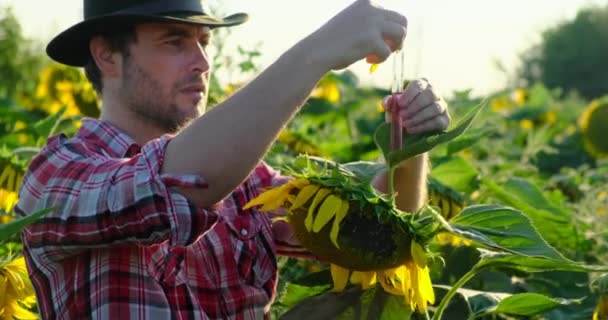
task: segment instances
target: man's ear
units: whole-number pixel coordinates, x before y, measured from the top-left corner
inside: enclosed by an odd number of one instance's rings
[[[110,46],[107,40],[101,36],[94,36],[89,43],[89,49],[92,57],[94,61],[97,65],[101,72],[102,76],[109,77],[115,77],[119,75],[121,70],[121,66],[122,62],[121,55],[114,51]]]

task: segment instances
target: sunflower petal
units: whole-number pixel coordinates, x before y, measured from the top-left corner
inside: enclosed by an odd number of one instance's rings
[[[430,273],[428,267],[425,267],[420,270],[419,269],[420,289],[421,293],[423,296],[424,300],[428,301],[431,305],[435,303],[435,297],[430,276]]]
[[[244,209],[248,209],[254,206],[258,205],[262,205],[277,198],[279,196],[280,196],[283,191],[281,187],[277,187],[277,188],[270,189],[262,193],[255,198],[249,201],[243,208]]]
[[[350,282],[354,284],[360,284],[362,288],[362,289],[366,290],[372,287],[376,284],[376,272],[372,271],[365,272],[357,271],[353,271],[350,278]]]
[[[19,305],[18,300],[14,300],[5,306],[4,315],[9,317],[6,319],[34,320],[39,319],[37,315]]]
[[[299,188],[300,189],[309,184],[310,184],[309,180],[308,180],[304,178],[300,178],[292,180],[286,184],[291,187],[289,187],[290,191],[293,187]]]
[[[390,276],[386,274],[386,270],[380,274],[378,274],[377,279],[378,281],[386,292],[390,294],[397,295],[403,295],[403,292],[395,287]]]
[[[377,69],[379,65],[380,64],[371,64],[369,71],[370,74],[373,74]]]
[[[331,228],[329,236],[331,241],[336,247],[336,248],[340,249],[337,239],[339,233],[340,225],[342,221],[345,217],[348,211],[349,207],[349,202],[345,200],[343,201],[342,201],[341,205],[337,212]]]
[[[318,192],[316,193],[311,205],[309,206],[307,215],[305,219],[305,225],[306,229],[310,232],[313,226],[313,222],[314,214],[316,208],[320,202],[324,199],[326,195],[330,193],[330,190],[325,188],[320,188]]]
[[[338,196],[334,194],[330,194],[321,205],[317,212],[317,214],[314,220],[313,228],[313,232],[317,233],[335,216],[342,203],[342,199]]]
[[[427,260],[426,253],[422,246],[415,241],[412,240],[411,245],[411,256],[412,256],[415,263],[421,268],[425,267],[427,264]]]
[[[7,292],[8,280],[4,275],[0,274],[0,306],[3,306],[5,305],[5,301],[7,297]]]
[[[350,271],[347,269],[331,263],[330,267],[330,271],[331,273],[334,286],[331,290],[335,292],[340,292],[344,290],[348,282],[349,276]]]
[[[289,222],[289,220],[287,216],[275,216],[277,217],[273,217],[271,220],[272,223],[278,222],[280,221]]]
[[[301,189],[291,207],[290,206],[290,210],[294,210],[301,207],[303,205],[317,192],[320,187],[319,185],[311,184],[312,185],[308,185]]]

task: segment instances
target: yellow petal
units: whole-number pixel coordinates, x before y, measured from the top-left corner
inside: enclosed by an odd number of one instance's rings
[[[34,291],[29,278],[26,267],[24,257],[20,257],[15,259],[4,267],[4,271],[3,272],[7,279],[8,279],[10,288],[12,288],[12,292],[17,296],[13,297],[20,300],[25,298],[34,294]]]
[[[413,259],[418,266],[422,268],[426,266],[427,264],[427,260],[426,253],[422,246],[416,242],[417,241],[412,240],[411,245],[411,254],[413,258]]]
[[[277,187],[277,188],[270,189],[262,193],[255,198],[249,201],[243,208],[244,209],[248,209],[254,206],[258,205],[262,205],[277,198],[283,191],[282,191],[281,187]]]
[[[415,264],[411,264],[409,270],[410,271],[409,276],[411,280],[412,284],[412,290],[410,290],[411,294],[409,298],[410,307],[413,309],[417,309],[421,311],[426,311],[426,301],[421,300],[421,295],[419,287],[419,283],[418,270],[419,270]]]
[[[20,306],[16,299],[12,301],[12,302],[5,306],[4,315],[8,319],[33,320],[40,319],[37,315],[24,308]]]
[[[292,205],[289,209],[292,210],[299,208],[307,202],[317,191],[320,187],[321,186],[317,185],[311,184],[312,185],[308,185],[301,189]]]
[[[280,221],[289,222],[289,221],[288,217],[284,216],[276,216],[271,219],[272,223],[278,222]]]
[[[447,219],[449,219],[451,215],[451,202],[449,199],[442,196],[441,195],[440,201],[442,212],[442,216]]]
[[[397,295],[403,295],[401,288],[397,288],[395,287],[391,277],[385,271],[381,274],[378,274],[377,280],[381,285],[386,292],[390,294]]]
[[[348,282],[349,276],[350,271],[347,269],[331,263],[330,267],[330,271],[331,273],[334,286],[332,290],[332,291],[336,292],[340,292],[344,290]]]
[[[313,226],[313,221],[314,216],[313,215],[316,208],[320,202],[324,199],[326,195],[330,193],[330,190],[325,188],[321,188],[316,194],[312,202],[312,203],[308,209],[308,211],[307,215],[305,219],[305,225],[306,229],[310,232]]]
[[[371,73],[369,74],[373,74],[377,69],[379,65],[380,64],[371,64],[369,72]]]
[[[334,194],[330,194],[326,199],[321,205],[314,220],[313,228],[313,232],[317,233],[333,218],[340,207],[343,200],[338,196]]]
[[[362,289],[366,290],[372,287],[376,284],[376,272],[372,271],[364,272],[357,271],[353,271],[350,278],[350,282],[354,284],[361,284]]]
[[[0,273],[0,311],[3,305],[5,305],[5,301],[7,297],[7,290],[8,280],[4,275]],[[1,316],[1,312],[0,314]]]
[[[294,187],[300,189],[309,184],[310,182],[306,179],[302,178],[298,178],[290,181],[285,185],[288,185],[289,186],[289,190],[290,190]]]
[[[274,211],[278,209],[284,205],[288,198],[289,194],[285,193],[277,194],[277,197],[265,203],[264,204],[259,210],[259,211],[263,211],[267,212],[270,211]],[[287,192],[285,191],[287,190],[283,189],[284,192]]]
[[[435,297],[430,276],[430,273],[428,267],[424,267],[423,269],[419,271],[421,288],[421,292],[424,296],[425,300],[429,302],[430,304],[434,304],[435,302]]]
[[[329,237],[332,242],[336,247],[336,248],[340,249],[339,245],[337,240],[340,228],[340,225],[342,221],[345,217],[348,212],[349,206],[349,202],[345,200],[343,201],[342,201],[341,205],[337,212],[330,231]]]

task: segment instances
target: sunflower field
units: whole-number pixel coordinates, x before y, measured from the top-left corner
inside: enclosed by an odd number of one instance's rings
[[[386,124],[380,101],[390,90],[362,86],[355,74],[345,71],[328,74],[321,80],[300,112],[279,135],[264,160],[294,179],[279,188],[268,190],[248,204],[269,212],[283,207],[288,214],[282,219],[291,224],[300,242],[325,262],[282,257],[278,260],[280,271],[277,296],[270,312],[275,319],[608,319],[608,126],[608,96],[590,100],[548,88],[540,83],[525,87],[509,87],[484,97],[473,96],[470,90],[454,92],[447,96],[453,121],[448,131],[422,135],[403,135],[401,149],[390,148],[390,124]],[[0,77],[0,319],[38,319],[36,299],[24,262],[19,234],[24,227],[46,212],[18,218],[12,210],[28,163],[50,136],[59,132],[74,135],[83,117],[98,117],[101,108],[95,92],[81,71],[38,59],[22,46],[9,54],[14,65],[0,67],[23,70],[27,78],[7,73]],[[396,209],[393,194],[381,194],[371,187],[371,178],[381,170],[391,170],[400,161],[428,151],[431,167],[426,205],[415,213]],[[254,75],[259,51],[240,49],[234,60],[226,61],[219,49],[214,62],[216,69]],[[226,98],[242,84],[222,81],[214,77],[209,99],[211,107]],[[12,41],[27,41],[16,36],[0,38],[0,53],[11,47]],[[1,16],[4,30],[18,30],[18,25]]]

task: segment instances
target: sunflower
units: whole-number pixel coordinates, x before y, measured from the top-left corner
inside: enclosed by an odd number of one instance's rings
[[[604,295],[599,298],[598,303],[595,310],[593,314],[593,320],[608,320],[608,296]]]
[[[428,190],[429,204],[439,209],[438,211],[445,220],[449,221],[461,212],[466,203],[468,202],[462,194],[456,190],[443,184],[437,180],[432,178],[429,179]],[[448,232],[442,232],[437,235],[436,240],[441,245],[449,245],[454,247],[461,246],[470,246],[473,242]]]
[[[291,172],[295,179],[279,187],[267,190],[244,206],[244,210],[261,204],[260,211],[272,211],[282,208],[287,212],[284,218],[292,227],[294,234],[301,244],[321,260],[329,262],[333,281],[333,290],[338,292],[344,290],[349,282],[367,289],[379,283],[387,293],[403,296],[407,305],[413,310],[426,311],[428,304],[434,304],[435,298],[427,264],[426,244],[433,236],[433,220],[398,210],[393,205],[391,200],[376,192],[369,183],[362,183],[353,172],[335,165],[332,169],[312,170],[303,173]]]
[[[70,116],[83,115],[93,117],[98,117],[100,110],[97,95],[91,84],[80,70],[70,67],[57,64],[53,64],[41,71],[36,91],[36,97],[42,106],[43,111],[53,114],[59,111],[62,107],[66,107],[65,115]]]
[[[608,274],[603,274],[593,281],[592,286],[592,291],[599,295],[597,305],[593,314],[593,320],[608,320]]]
[[[604,97],[593,101],[590,104],[580,117],[578,122],[582,132],[584,146],[588,153],[598,159],[608,157],[608,140],[605,139],[606,133],[606,129],[605,125],[608,120],[608,97]]]
[[[3,265],[0,262],[0,319],[38,319],[39,317],[27,309],[34,306],[36,302],[33,288],[28,276],[23,256],[19,257],[10,262]]]
[[[518,106],[522,106],[529,101],[529,92],[524,88],[516,88],[511,94],[511,101],[512,101]]]
[[[12,192],[4,189],[0,189],[0,224],[5,224],[13,220],[13,217],[9,214],[18,201],[18,197],[16,192]]]

